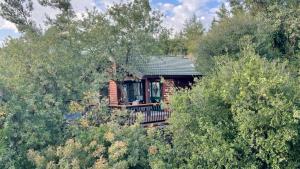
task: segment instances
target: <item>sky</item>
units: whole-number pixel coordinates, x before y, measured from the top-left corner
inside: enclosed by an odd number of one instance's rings
[[[206,29],[208,29],[214,16],[216,15],[216,12],[222,3],[227,0],[150,0],[151,5],[153,9],[157,9],[161,11],[164,15],[163,23],[165,27],[171,28],[177,32],[183,28],[185,20],[189,18],[194,15],[201,21]],[[71,0],[73,8],[78,16],[81,16],[87,9],[96,8],[100,11],[105,11],[107,8],[115,3],[123,2],[128,0]],[[57,13],[56,9],[41,6],[34,0],[34,10],[32,14],[32,18],[39,26],[43,27],[43,22],[45,19],[45,14],[53,18]],[[16,37],[21,36],[14,24],[0,17],[0,45],[9,37]]]

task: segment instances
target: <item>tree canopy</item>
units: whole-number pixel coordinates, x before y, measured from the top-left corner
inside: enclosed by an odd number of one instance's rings
[[[186,21],[182,30],[176,33],[162,25],[163,17],[159,10],[152,9],[149,0],[134,0],[114,4],[104,12],[100,12],[95,9],[86,11],[86,15],[80,19],[76,18],[70,0],[37,0],[38,4],[59,10],[55,18],[46,18],[47,27],[43,29],[38,28],[32,19],[33,0],[2,0],[0,4],[0,15],[17,26],[22,35],[18,38],[7,40],[4,46],[0,48],[0,168],[7,169],[15,168],[30,169],[34,168],[63,169],[68,168],[115,169],[210,168],[300,168],[300,92],[299,88],[300,46],[300,32],[299,1],[295,0],[286,1],[278,0],[261,1],[247,0],[229,0],[230,7],[224,4],[221,5],[209,29],[205,30],[198,16],[194,15]],[[149,126],[145,129],[141,124],[141,117],[133,124],[128,123],[130,112],[109,108],[107,98],[108,83],[111,79],[120,81],[120,87],[122,93],[122,83],[129,71],[134,71],[134,65],[152,55],[190,55],[197,64],[197,70],[205,74],[190,89],[175,89],[170,104],[166,109],[173,111],[171,117],[164,128]],[[83,116],[70,122],[65,116],[79,114]]]
[[[253,52],[253,49],[246,49],[238,62],[227,57],[223,57],[218,60],[217,65],[211,76],[204,78],[195,85],[191,91],[183,90],[174,96],[172,107],[174,111],[170,123],[170,130],[173,134],[172,150],[170,156],[172,156],[172,162],[174,168],[243,168],[295,168],[299,167],[299,112],[299,80],[294,78],[287,72],[286,63],[282,63],[275,61],[269,62]]]
[[[200,41],[197,55],[198,68],[205,72],[209,72],[208,68],[211,68],[213,64],[213,57],[221,55],[229,54],[230,56],[239,57],[240,49],[241,44],[245,43],[245,38],[247,39],[248,43],[253,44],[256,51],[258,53],[262,56],[272,60],[281,57],[282,59],[286,59],[292,62],[296,61],[299,50],[299,16],[294,14],[299,13],[299,1],[268,1],[264,2],[246,1],[232,0],[230,2],[231,6],[231,10],[228,10],[223,4],[218,12],[218,19],[214,21],[214,24],[210,31],[206,33]]]

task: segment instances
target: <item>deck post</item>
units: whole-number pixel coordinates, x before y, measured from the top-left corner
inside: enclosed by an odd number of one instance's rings
[[[150,82],[147,77],[145,80],[145,101],[146,103],[150,103]]]

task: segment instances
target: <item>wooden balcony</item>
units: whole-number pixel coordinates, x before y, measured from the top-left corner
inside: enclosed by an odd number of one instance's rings
[[[129,124],[133,124],[138,118],[140,116],[142,116],[142,120],[141,124],[145,125],[156,124],[165,124],[167,120],[167,119],[171,117],[171,112],[170,110],[162,109],[160,104],[151,103],[149,104],[129,105],[112,105],[109,107],[114,108],[115,108],[123,110],[127,110],[130,111],[130,115],[128,120],[129,122]]]

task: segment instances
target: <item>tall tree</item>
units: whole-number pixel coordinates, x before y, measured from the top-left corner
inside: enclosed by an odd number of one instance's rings
[[[216,27],[217,22],[218,22],[216,18],[217,17],[214,17],[211,23],[210,29],[212,29],[215,25]]]
[[[112,57],[115,57],[116,61],[122,64],[126,67],[129,67],[131,63],[137,61],[141,55],[146,55],[153,52],[153,48],[155,40],[154,36],[158,34],[160,30],[161,18],[161,14],[156,11],[153,11],[151,8],[148,0],[135,0],[132,2],[124,3],[120,4],[116,4],[109,9],[108,10],[108,15],[111,19],[112,24],[111,25],[112,30],[111,35],[112,37],[113,47],[110,49]]]
[[[34,23],[31,19],[31,13],[33,9],[33,4],[32,0],[4,0],[0,2],[0,14],[2,17],[15,24],[19,30],[19,31],[23,32],[27,30],[34,30]]]
[[[231,3],[233,9],[237,7],[239,8],[243,8],[243,11],[256,17],[259,18],[261,23],[265,23],[269,25],[269,29],[268,31],[272,37],[268,42],[273,45],[274,50],[279,51],[283,58],[289,60],[293,64],[300,61],[297,56],[299,54],[300,50],[299,46],[300,42],[300,20],[298,15],[300,7],[300,2],[296,0],[284,1],[278,0],[270,1],[236,0],[231,1],[235,3]]]
[[[230,12],[234,15],[238,15],[240,13],[244,12],[244,9],[243,4],[241,0],[229,0],[230,5],[231,9]]]
[[[25,157],[29,149],[41,150],[50,145],[58,145],[62,143],[70,136],[64,125],[64,114],[69,113],[68,106],[71,100],[80,100],[86,91],[94,91],[99,92],[107,80],[111,66],[110,58],[114,59],[119,66],[118,77],[124,77],[127,68],[139,59],[143,55],[149,54],[155,50],[156,35],[160,34],[160,13],[151,10],[149,2],[145,0],[137,0],[132,2],[123,4],[117,4],[108,9],[107,13],[101,14],[96,11],[88,11],[88,15],[81,21],[74,20],[71,14],[72,9],[69,5],[69,1],[41,1],[42,4],[60,9],[62,13],[55,18],[44,33],[40,35],[25,33],[18,39],[9,41],[5,47],[0,50],[0,75],[1,87],[8,91],[5,95],[5,101],[0,103],[1,111],[5,111],[5,126],[0,130],[1,137],[6,138],[0,140],[0,168],[7,168],[11,167],[20,168],[33,168],[32,163]],[[71,15],[65,17],[64,12]]]
[[[224,3],[222,3],[221,7],[219,9],[216,13],[220,21],[228,19],[230,16],[230,12],[226,7]]]
[[[72,10],[71,0],[38,0],[38,1],[41,5],[53,7],[58,9],[64,13],[67,13]]]
[[[187,48],[188,54],[195,55],[196,51],[197,52],[200,39],[204,32],[204,29],[202,24],[199,18],[195,15],[193,15],[193,17],[186,21],[182,32],[182,35],[184,39],[185,43],[185,47]]]
[[[255,42],[255,47],[257,52],[263,56],[268,57],[279,57],[279,52],[273,49],[271,40],[272,38],[272,34],[268,32],[273,29],[270,26],[260,22],[260,20],[252,16],[247,15],[241,13],[240,15],[229,18],[217,24],[208,32],[201,38],[198,49],[197,57],[197,61],[198,69],[202,72],[208,72],[213,66],[213,58],[222,55],[230,55],[231,57],[238,58],[240,55],[241,47],[247,40],[250,44]]]
[[[161,15],[158,11],[153,11],[148,0],[133,0],[135,1],[124,3],[116,4],[109,8],[106,15],[110,18],[110,34],[108,51],[110,54],[110,56],[117,66],[117,74],[114,78],[123,80],[127,75],[128,71],[134,72],[135,70],[134,64],[138,64],[142,60],[147,60],[147,56],[153,54],[158,48],[158,38],[155,37],[159,35],[161,26]],[[122,93],[125,93],[121,83],[119,87]],[[124,97],[124,101],[127,102],[126,97]]]
[[[15,24],[19,30],[19,31],[24,32],[29,31],[33,32],[37,32],[38,30],[39,29],[35,26],[35,22],[31,19],[31,14],[34,9],[33,8],[33,2],[35,1],[29,0],[5,0],[2,2],[0,2],[0,7],[1,9],[0,16]],[[57,15],[60,16],[54,20],[58,21],[65,21],[71,19],[67,17],[69,17],[74,16],[74,12],[71,5],[70,0],[39,0],[36,2],[41,5],[51,7],[60,10],[61,14]],[[51,18],[48,18],[48,22],[50,21],[51,23]]]
[[[95,45],[96,40],[98,45],[105,44],[106,36],[106,31],[107,25],[99,26],[105,21],[99,16],[98,25],[92,24],[87,24],[87,20],[75,22],[70,22],[73,24],[63,25],[68,32],[62,32],[58,26],[53,25],[49,28],[41,35],[37,36],[26,33],[21,38],[10,41],[0,52],[0,80],[7,91],[5,94],[6,99],[0,103],[0,109],[6,112],[7,116],[5,120],[5,125],[3,129],[5,149],[6,153],[0,154],[0,168],[7,168],[11,167],[20,168],[33,168],[32,164],[26,157],[27,149],[42,149],[50,145],[54,145],[61,144],[65,138],[69,137],[65,124],[64,115],[69,112],[68,107],[70,101],[81,99],[86,91],[100,91],[107,81],[106,76],[106,72],[109,65],[109,61],[104,49]],[[100,30],[92,32],[86,30],[93,27]],[[90,39],[92,33],[95,39]],[[85,31],[78,29],[82,27]]]

